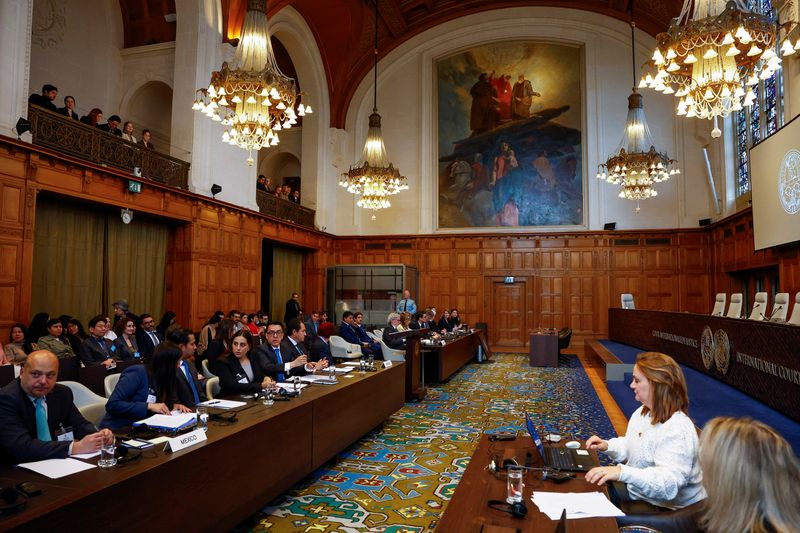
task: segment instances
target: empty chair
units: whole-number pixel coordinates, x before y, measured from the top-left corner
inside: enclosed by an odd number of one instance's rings
[[[96,425],[100,422],[106,412],[105,406],[107,399],[101,396],[96,394],[83,384],[72,381],[61,381],[59,383],[68,387],[72,390],[73,396],[73,402],[83,416],[89,421]]]
[[[800,326],[800,292],[798,292],[795,297],[795,301],[792,313],[787,323],[798,326]]]
[[[570,327],[565,327],[558,331],[558,347],[559,355],[561,355],[561,350],[564,350],[568,348],[570,344],[573,331]]]
[[[331,354],[334,358],[347,359],[358,359],[364,356],[359,345],[349,343],[340,336],[332,335],[329,340]]]
[[[392,361],[403,362],[405,361],[405,351],[391,348],[384,343],[382,339],[380,341],[383,356],[384,360],[388,360]]]
[[[205,378],[209,379],[216,376],[214,374],[210,372],[209,367],[209,363],[207,359],[204,359],[201,364],[202,370],[202,372]]]
[[[760,321],[765,319],[764,313],[766,312],[768,301],[767,292],[758,292],[755,296],[755,300],[749,319],[754,320]]]
[[[621,296],[621,305],[623,309],[635,309],[634,299],[632,294],[628,293],[622,293]]]
[[[379,338],[375,333],[368,331],[366,331],[367,335],[372,339],[377,342],[381,341],[380,340],[380,336]]]
[[[728,312],[726,316],[730,318],[740,318],[742,311],[742,293],[732,293],[730,303],[728,308]]]
[[[120,378],[120,373],[108,374],[104,379],[104,388],[106,399],[110,397]]]
[[[715,303],[712,312],[712,316],[723,316],[725,311],[725,306],[727,302],[727,295],[724,293],[717,293],[715,299]]]
[[[212,376],[206,380],[205,386],[206,390],[206,395],[209,400],[214,399],[218,395],[220,390],[219,379],[217,376]]]
[[[770,317],[770,321],[785,322],[788,314],[789,300],[789,293],[779,293],[775,295],[775,300]]]

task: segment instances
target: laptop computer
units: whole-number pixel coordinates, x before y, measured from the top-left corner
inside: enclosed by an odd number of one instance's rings
[[[527,429],[543,460],[546,467],[558,470],[569,471],[587,471],[599,464],[596,461],[587,450],[579,449],[576,450],[563,447],[544,447],[541,440],[529,415],[525,414]]]

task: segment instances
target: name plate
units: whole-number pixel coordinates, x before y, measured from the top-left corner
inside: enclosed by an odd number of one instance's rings
[[[386,368],[392,367],[393,361],[389,360],[385,360],[383,363],[383,367]]]
[[[164,448],[164,451],[171,450],[172,452],[176,452],[200,443],[207,440],[206,432],[201,429],[196,429],[191,432],[175,437],[167,439],[167,443]]]

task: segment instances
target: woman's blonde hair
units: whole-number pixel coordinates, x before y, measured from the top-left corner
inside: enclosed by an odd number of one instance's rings
[[[670,419],[675,412],[680,411],[688,415],[688,393],[684,375],[679,365],[670,356],[657,352],[645,352],[637,355],[636,364],[639,370],[649,381],[652,397],[652,409],[645,406],[642,412],[645,416],[650,413],[652,424],[663,423]]]
[[[800,531],[800,503],[797,490],[800,485],[800,465],[792,449],[786,441],[769,426],[749,418],[718,417],[710,421],[703,430],[700,441],[699,454],[699,463],[703,472],[703,484],[708,494],[702,521],[708,533],[730,533],[737,532],[760,533],[787,533]]]

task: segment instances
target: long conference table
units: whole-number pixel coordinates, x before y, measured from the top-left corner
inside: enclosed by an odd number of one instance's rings
[[[304,389],[299,397],[267,407],[258,402],[237,413],[238,421],[228,426],[211,420],[205,442],[175,453],[164,452],[161,445],[145,450],[141,458],[109,469],[95,468],[59,479],[50,479],[21,468],[0,467],[0,486],[9,487],[23,481],[32,481],[44,491],[42,495],[30,498],[25,509],[15,514],[0,517],[0,531],[95,531],[226,531],[240,523],[385,420],[403,405],[405,378],[404,363],[394,363],[392,367],[365,373],[353,372],[353,378],[338,376],[338,385],[315,385]]]
[[[800,422],[800,327],[788,324],[704,315],[700,314],[612,308],[609,312],[609,338],[614,341],[634,346],[646,350],[666,353],[681,363],[726,383]]]

